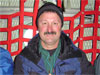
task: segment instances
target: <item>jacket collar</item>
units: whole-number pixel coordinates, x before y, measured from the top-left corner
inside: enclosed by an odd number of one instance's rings
[[[81,51],[80,49],[75,46],[70,38],[63,32],[62,31],[61,40],[61,48],[60,52],[59,59],[64,60],[69,58],[80,57],[82,56]]]

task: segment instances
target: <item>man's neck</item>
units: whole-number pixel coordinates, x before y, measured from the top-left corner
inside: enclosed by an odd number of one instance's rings
[[[41,40],[41,44],[44,49],[48,50],[52,50],[57,48],[59,43],[59,41],[57,41],[57,42],[53,44],[49,44],[45,43],[42,41]]]

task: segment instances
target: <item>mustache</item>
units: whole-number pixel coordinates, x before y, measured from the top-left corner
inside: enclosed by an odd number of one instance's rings
[[[56,32],[52,31],[53,32],[45,32],[44,35],[51,34],[55,34],[56,36]]]

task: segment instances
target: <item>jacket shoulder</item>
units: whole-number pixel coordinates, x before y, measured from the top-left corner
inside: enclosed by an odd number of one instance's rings
[[[13,73],[13,61],[11,56],[9,52],[3,48],[0,47],[0,73],[3,74],[11,74],[12,75]]]
[[[99,75],[100,73],[100,54],[99,54],[96,59],[94,63],[95,73],[97,75]]]

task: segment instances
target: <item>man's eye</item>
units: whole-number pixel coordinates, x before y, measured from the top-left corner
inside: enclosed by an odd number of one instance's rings
[[[45,25],[48,23],[44,22],[41,24]]]
[[[54,25],[58,25],[58,23],[53,23]]]

